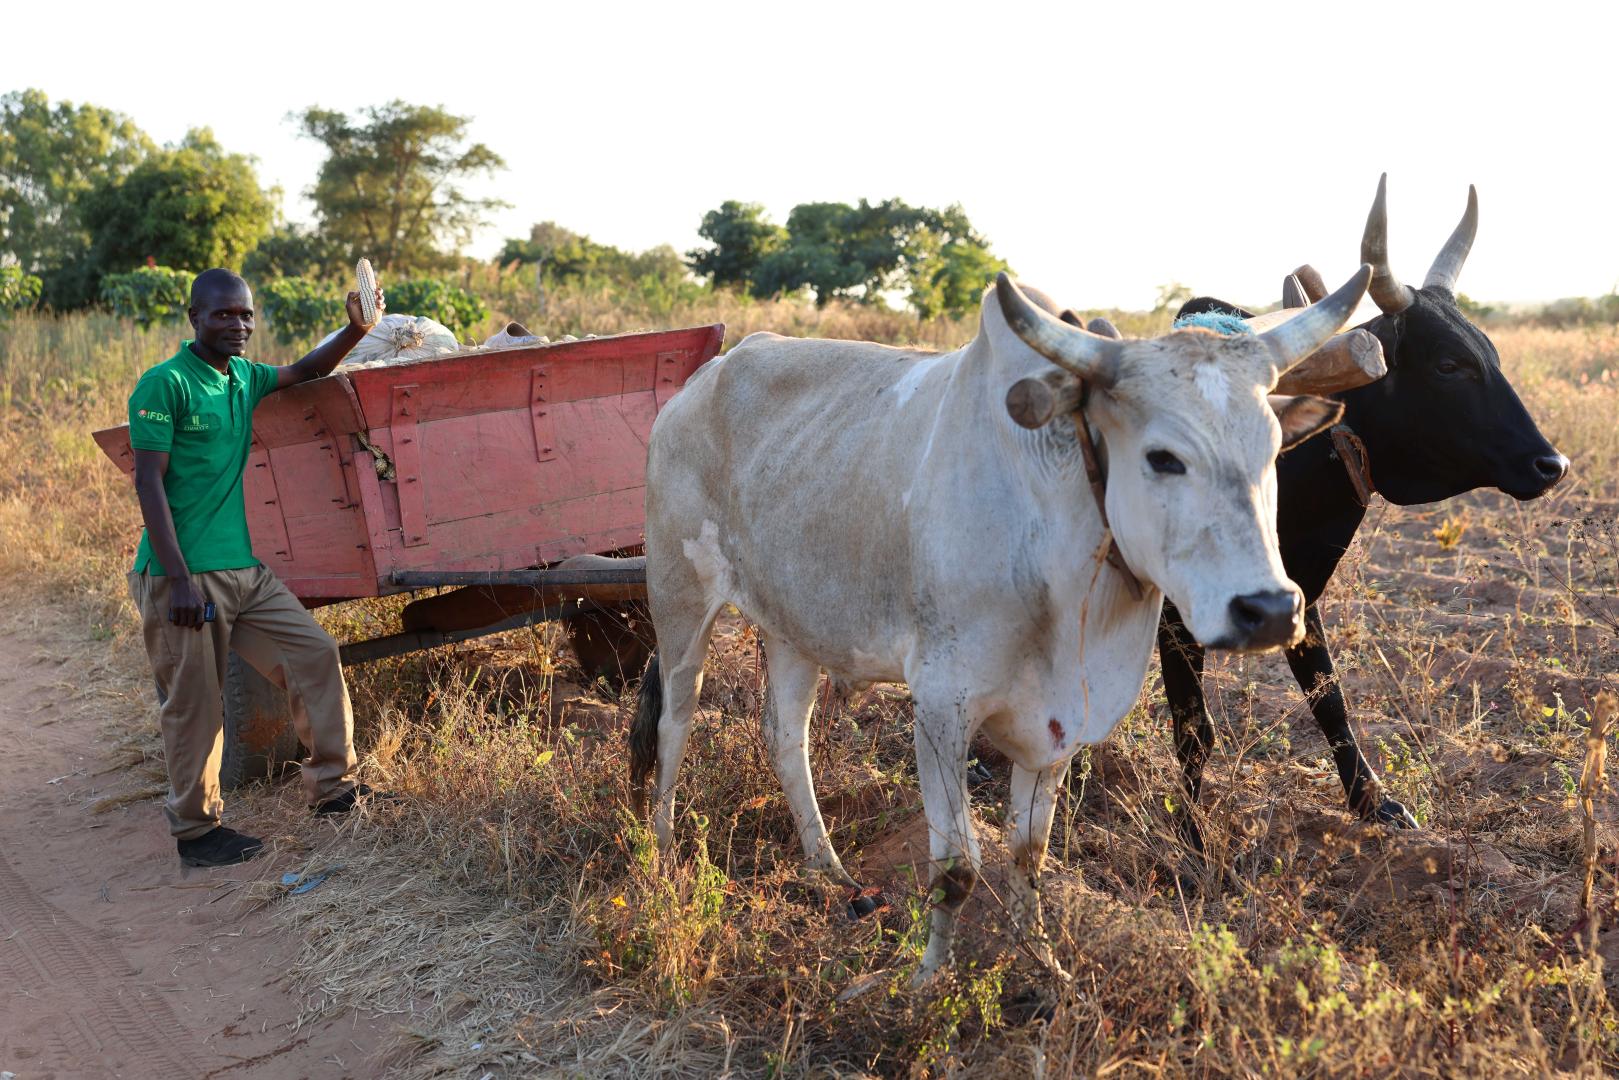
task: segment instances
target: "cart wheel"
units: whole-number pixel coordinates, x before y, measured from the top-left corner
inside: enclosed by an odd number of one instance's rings
[[[284,763],[299,760],[304,754],[293,728],[287,693],[232,652],[229,657],[224,689],[224,741],[220,779],[223,790],[234,790],[252,782],[275,777]]]
[[[602,678],[615,688],[621,688],[641,675],[653,648],[652,624],[644,601],[632,601],[608,607],[588,605],[562,618],[574,653],[583,672],[591,679]]]

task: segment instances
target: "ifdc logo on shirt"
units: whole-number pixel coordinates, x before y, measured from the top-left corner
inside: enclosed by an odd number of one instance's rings
[[[137,416],[148,421],[160,423],[172,423],[172,417],[168,414],[155,410],[141,409],[137,411]]]

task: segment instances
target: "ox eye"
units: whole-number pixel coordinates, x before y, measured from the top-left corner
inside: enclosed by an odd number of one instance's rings
[[[1457,374],[1463,370],[1461,365],[1456,361],[1450,358],[1440,359],[1435,368],[1437,373],[1444,376],[1449,376]]]
[[[1185,465],[1173,454],[1164,450],[1154,450],[1147,453],[1146,458],[1149,465],[1155,473],[1166,475],[1184,475],[1186,471]]]

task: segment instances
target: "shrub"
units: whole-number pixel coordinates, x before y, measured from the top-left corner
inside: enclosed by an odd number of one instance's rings
[[[19,267],[0,267],[0,318],[4,318],[9,312],[31,308],[38,303],[42,290],[42,282],[39,277],[25,273]]]
[[[188,309],[190,287],[193,276],[190,271],[162,266],[144,266],[124,274],[109,274],[102,279],[99,296],[118,314],[132,318],[143,327],[173,319]]]
[[[343,299],[332,294],[333,288],[309,278],[296,276],[271,279],[259,288],[260,303],[276,339],[284,344],[316,337],[339,327],[346,321]]]
[[[470,335],[473,329],[487,317],[489,312],[482,300],[456,285],[441,279],[412,279],[391,284],[382,283],[389,311],[427,317],[440,323],[460,337]]]

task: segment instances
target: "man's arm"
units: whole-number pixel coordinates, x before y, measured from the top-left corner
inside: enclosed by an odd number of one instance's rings
[[[204,624],[203,614],[204,597],[192,579],[188,566],[179,548],[171,511],[163,483],[169,465],[170,453],[136,448],[133,452],[135,461],[135,485],[152,552],[171,581],[169,620],[181,627],[201,629]]]
[[[365,322],[358,292],[349,292],[345,302],[348,324],[332,339],[318,346],[300,360],[277,369],[277,381],[271,392],[328,375],[376,323],[376,319]],[[383,290],[379,287],[376,292],[376,309],[378,319],[385,309]]]

